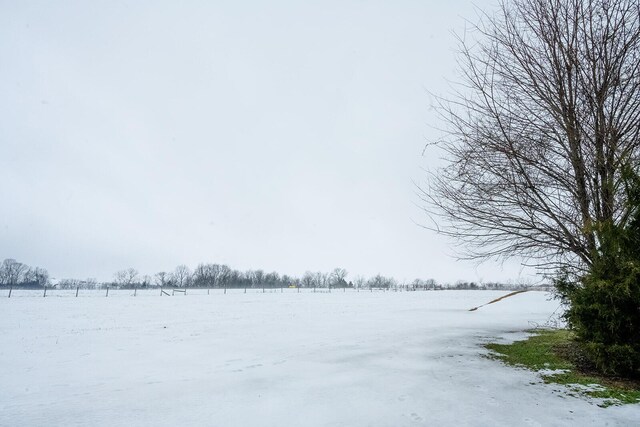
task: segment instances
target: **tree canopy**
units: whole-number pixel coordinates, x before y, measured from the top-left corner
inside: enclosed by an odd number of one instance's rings
[[[592,265],[601,241],[600,228],[592,225],[608,222],[622,227],[631,218],[622,179],[623,168],[638,169],[640,149],[640,0],[605,1],[559,0],[504,0],[495,14],[485,14],[476,26],[460,40],[460,68],[463,79],[450,96],[439,99],[439,111],[446,124],[444,138],[438,143],[445,151],[446,165],[430,175],[429,185],[421,190],[427,212],[440,215],[438,230],[457,239],[465,247],[463,255],[470,258],[522,256],[541,268],[563,266],[585,271]]]

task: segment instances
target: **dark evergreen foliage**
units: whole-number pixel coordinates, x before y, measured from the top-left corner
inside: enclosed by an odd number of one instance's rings
[[[607,222],[594,225],[600,238],[598,253],[593,257],[594,262],[589,272],[578,280],[570,280],[566,275],[555,283],[562,299],[570,305],[564,317],[575,331],[595,366],[604,373],[611,375],[626,376],[640,376],[640,177],[629,169],[623,172],[623,180],[628,197],[629,208],[627,217],[617,225]]]

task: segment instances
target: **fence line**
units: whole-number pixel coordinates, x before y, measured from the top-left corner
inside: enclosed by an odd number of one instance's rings
[[[31,297],[40,295],[44,297],[92,297],[99,296],[102,290],[104,297],[110,297],[119,298],[128,296],[135,297],[140,293],[140,297],[159,296],[176,296],[176,292],[185,296],[190,295],[202,297],[254,293],[284,294],[317,293],[330,293],[337,294],[358,293],[362,290],[372,292],[420,292],[436,290],[446,291],[455,289],[445,289],[415,288],[410,286],[404,287],[399,286],[388,289],[384,288],[354,287],[342,287],[342,292],[332,292],[340,290],[332,287],[286,287],[282,286],[272,287],[263,286],[257,287],[183,288],[171,288],[169,293],[164,287],[154,288],[141,288],[117,289],[108,287],[91,289],[85,289],[80,293],[80,287],[68,289],[58,289],[54,287],[47,286],[40,289],[0,288],[0,297],[12,298]],[[507,287],[499,289],[476,289],[479,291],[483,290],[498,291],[508,291],[521,290],[526,287]],[[550,291],[551,287],[539,286],[532,290]],[[153,293],[159,290],[158,294]]]

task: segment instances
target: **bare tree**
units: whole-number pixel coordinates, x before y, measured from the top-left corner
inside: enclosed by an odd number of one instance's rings
[[[28,266],[22,263],[18,262],[14,259],[5,259],[0,266],[0,283],[4,285],[11,286],[15,286],[19,284],[23,279],[24,274],[29,270]]]
[[[114,276],[115,282],[120,288],[128,288],[133,286],[137,282],[138,278],[138,271],[132,267],[127,269],[116,272]]]
[[[416,278],[411,284],[411,286],[413,290],[426,289],[425,281],[419,278]]]
[[[79,279],[75,279],[71,278],[69,279],[61,279],[57,285],[58,289],[68,289],[85,288],[85,282]]]
[[[231,270],[227,265],[211,264],[199,264],[193,274],[193,279],[195,286],[204,287],[220,287],[228,284],[231,274]]]
[[[329,275],[326,273],[320,272],[316,272],[314,275],[314,282],[315,286],[319,288],[323,288],[328,287],[329,281]]]
[[[534,265],[541,267],[576,266],[579,270],[588,268],[597,256],[601,237],[595,224],[610,223],[624,226],[630,215],[620,171],[629,166],[637,170],[640,158],[640,4],[639,0],[595,1],[571,0],[503,0],[496,15],[485,15],[475,28],[471,40],[461,40],[460,64],[463,77],[462,85],[447,99],[440,99],[440,112],[446,123],[446,138],[438,143],[445,150],[448,165],[430,176],[430,184],[420,192],[429,212],[439,214],[443,221],[433,227],[464,245],[463,257],[474,258],[524,256]]]
[[[189,268],[185,265],[178,265],[172,275],[172,280],[176,287],[185,287],[190,283],[191,274]]]
[[[49,274],[47,270],[39,267],[33,268],[28,268],[24,271],[23,276],[23,281],[30,284],[34,284],[39,287],[43,287],[49,284]]]
[[[156,285],[162,287],[167,286],[170,280],[170,275],[165,272],[157,272],[154,277]]]
[[[301,280],[301,285],[306,288],[310,288],[314,287],[314,282],[315,280],[314,273],[313,273],[309,271],[305,272]]]
[[[342,268],[335,268],[330,275],[330,280],[331,282],[334,287],[342,287],[346,286],[346,282],[345,279],[347,275],[348,274],[346,269]]]
[[[276,271],[269,273],[266,274],[264,279],[267,286],[272,288],[277,287],[280,281],[280,276]]]
[[[363,289],[366,283],[367,282],[365,277],[361,275],[358,275],[353,279],[355,286],[358,289]]]
[[[430,278],[425,281],[424,284],[427,289],[430,289],[435,290],[437,284],[435,280],[435,279]]]
[[[264,282],[265,276],[265,274],[263,270],[254,270],[252,275],[253,281],[253,287],[257,287],[261,286]]]
[[[219,265],[218,268],[218,275],[217,282],[218,286],[228,286],[231,275],[231,268],[226,265]]]
[[[253,270],[247,270],[244,274],[245,279],[250,283],[252,288],[256,286],[256,282],[255,273]]]
[[[192,275],[193,284],[197,287],[213,287],[215,284],[217,274],[217,270],[215,265],[210,264],[199,264],[194,271]]]
[[[284,287],[289,287],[294,285],[298,282],[297,281],[296,279],[285,274],[280,279]]]
[[[378,289],[388,289],[397,285],[396,280],[390,277],[386,277],[379,274],[368,280],[368,287]]]
[[[84,283],[85,283],[85,287],[88,289],[96,289],[98,286],[98,280],[95,278],[87,278]]]
[[[151,276],[147,275],[144,275],[140,283],[141,287],[146,288],[150,287],[152,283],[152,279]]]

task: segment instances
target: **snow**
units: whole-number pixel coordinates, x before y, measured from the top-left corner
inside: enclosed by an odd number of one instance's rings
[[[139,291],[135,299],[130,291],[111,291],[106,299],[103,291],[82,291],[77,299],[74,291],[50,291],[45,299],[39,292],[15,291],[10,299],[0,290],[0,425],[183,426],[384,426],[471,425],[476,426],[639,425],[640,405],[603,408],[562,392],[562,386],[543,384],[536,373],[505,366],[484,356],[483,343],[493,340],[522,338],[525,329],[546,323],[559,304],[540,291],[521,294],[469,313],[468,309],[490,301],[506,292],[475,291],[298,293],[286,288],[285,292],[237,291],[222,292],[190,291],[186,296],[160,297],[157,291]]]

